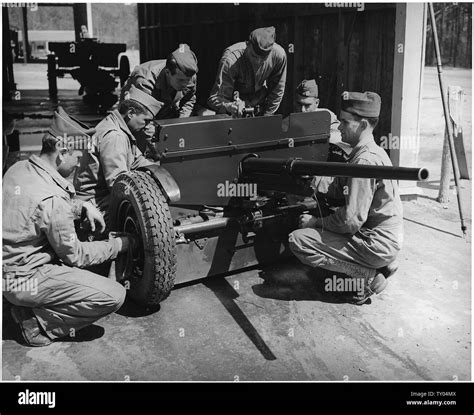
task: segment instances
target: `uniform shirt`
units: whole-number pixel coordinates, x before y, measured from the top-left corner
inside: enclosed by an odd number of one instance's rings
[[[403,219],[402,206],[396,181],[383,179],[351,178],[332,178],[318,177],[316,181],[316,191],[334,201],[344,203],[335,213],[323,218],[318,218],[316,226],[323,228],[336,233],[352,235],[359,231],[370,234],[370,229],[375,231],[399,245],[401,245],[403,237],[402,223]],[[374,138],[370,136],[363,139],[353,150],[349,157],[348,162],[353,164],[368,165],[392,166],[391,162],[385,151],[375,143]]]
[[[234,91],[238,91],[241,99],[251,106],[263,105],[263,115],[270,115],[275,113],[279,107],[284,94],[286,80],[287,60],[285,51],[281,46],[275,43],[269,55],[260,68],[256,72],[245,53],[247,42],[241,42],[228,47],[224,52],[219,64],[216,80],[208,100],[209,107],[219,113],[225,113],[226,111],[223,104],[234,101]]]
[[[7,171],[3,180],[3,275],[5,279],[9,273],[24,275],[30,274],[38,267],[59,259],[69,266],[84,267],[102,263],[117,257],[120,246],[118,240],[90,242],[81,242],[77,239],[73,220],[79,218],[84,203],[74,198],[74,189],[70,183],[38,156],[32,155],[30,159],[18,162]]]
[[[91,148],[84,153],[74,179],[74,185],[79,199],[90,200],[94,198],[97,204],[104,212],[107,208],[111,190],[115,181],[120,174],[150,164],[137,146],[136,140],[119,112],[115,110],[96,126],[96,132],[93,137]]]
[[[189,117],[193,111],[196,100],[196,93],[197,77],[195,74],[185,89],[181,91],[176,91],[167,83],[165,70],[166,60],[153,60],[140,65],[135,68],[126,82],[122,89],[121,97],[123,98],[125,92],[129,90],[131,85],[133,85],[149,94],[164,104],[155,118],[158,119]]]

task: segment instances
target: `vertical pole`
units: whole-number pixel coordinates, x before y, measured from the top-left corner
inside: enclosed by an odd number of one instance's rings
[[[450,170],[451,158],[449,152],[449,146],[448,135],[446,129],[445,130],[443,145],[442,159],[440,179],[440,184],[439,191],[437,199],[438,202],[445,204],[449,202],[450,175]]]
[[[56,64],[56,57],[54,53],[50,53],[47,57],[47,72],[48,82],[49,96],[53,99],[57,97],[57,87]]]
[[[88,33],[91,39],[92,37],[93,39],[93,29],[92,10],[92,5],[91,3],[87,3],[86,8],[87,6],[87,23]]]
[[[87,8],[86,3],[74,3],[72,7],[73,7],[73,13],[74,27],[76,43],[81,41],[81,25],[87,25]]]
[[[445,90],[442,75],[442,70],[441,57],[438,40],[433,4],[429,2],[429,9],[432,26],[432,32],[437,62],[438,77],[439,81],[441,96],[443,107],[446,129],[447,130],[449,146],[452,164],[456,190],[461,226],[461,230],[465,236],[467,228],[464,221],[464,216],[462,207],[459,180],[460,175],[458,163],[455,152],[451,119],[449,117],[449,113]]]
[[[453,139],[462,140],[462,120],[464,97],[464,93],[460,86],[448,86],[448,105],[450,120],[453,127]],[[450,177],[451,179],[450,171],[451,157],[449,153],[449,143],[446,128],[443,149],[439,192],[437,200],[441,203],[448,203],[449,199]],[[461,165],[459,169],[461,179],[463,177]],[[458,165],[460,162],[458,159]]]
[[[420,148],[420,114],[424,66],[427,8],[424,3],[396,3],[396,10],[393,67],[391,122],[391,130],[385,133],[391,133],[394,140],[394,145],[390,145],[390,158],[394,166],[417,166]],[[421,188],[412,182],[401,180],[399,184],[400,195],[404,198],[412,198],[423,193]]]
[[[336,114],[339,114],[341,109],[341,100],[340,98],[343,91],[349,87],[345,83],[345,78],[346,64],[344,60],[345,56],[345,46],[344,42],[345,38],[345,19],[340,9],[338,12],[338,35],[337,58],[337,73],[336,96]]]
[[[23,50],[23,56],[24,64],[28,64],[29,52],[29,44],[28,35],[27,14],[27,7],[22,7],[22,18]]]
[[[16,90],[16,85],[14,81],[13,62],[13,56],[11,44],[11,40],[9,20],[9,9],[6,7],[2,7],[2,34],[3,38],[2,51],[3,57],[4,59],[2,69],[3,78],[2,80],[3,94],[3,98],[6,102],[11,99],[10,93]]]

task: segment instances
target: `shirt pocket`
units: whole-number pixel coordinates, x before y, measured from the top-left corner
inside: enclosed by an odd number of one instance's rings
[[[10,242],[19,243],[29,240],[38,235],[35,224],[36,216],[36,206],[28,202],[20,204],[14,212],[7,218],[3,217],[3,239]]]

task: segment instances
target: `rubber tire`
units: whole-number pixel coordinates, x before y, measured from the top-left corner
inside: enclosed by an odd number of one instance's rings
[[[133,171],[120,175],[115,182],[112,190],[109,208],[109,223],[111,231],[124,231],[124,223],[120,223],[120,206],[124,206],[124,201],[128,201],[132,208],[138,221],[142,238],[144,264],[143,265],[143,275],[138,278],[131,278],[128,293],[131,299],[143,307],[151,307],[155,306],[168,297],[174,285],[177,260],[175,236],[172,218],[167,202],[162,191],[153,178],[146,172]]]
[[[120,86],[123,87],[130,74],[130,65],[128,57],[126,55],[122,55],[120,58],[119,65],[119,70]]]

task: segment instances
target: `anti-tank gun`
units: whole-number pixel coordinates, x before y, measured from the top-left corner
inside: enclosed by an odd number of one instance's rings
[[[289,254],[287,243],[288,233],[295,229],[299,215],[304,212],[318,212],[318,204],[313,197],[312,180],[314,175],[327,176],[381,178],[400,180],[425,180],[429,174],[426,169],[356,165],[326,162],[330,124],[330,113],[324,109],[315,112],[291,114],[285,129],[280,115],[237,119],[222,115],[159,121],[154,144],[155,149],[160,155],[161,162],[121,175],[114,185],[109,215],[112,230],[135,233],[142,242],[143,247],[133,261],[116,263],[116,274],[129,281],[131,297],[144,306],[155,305],[167,297],[175,283],[181,283],[240,269],[253,265],[275,262],[280,256]]]

